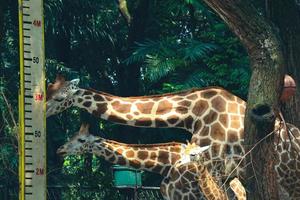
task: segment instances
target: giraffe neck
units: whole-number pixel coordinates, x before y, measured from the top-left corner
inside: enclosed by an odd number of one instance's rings
[[[210,88],[202,90],[192,90],[179,93],[173,93],[161,95],[134,97],[119,97],[104,93],[85,89],[80,89],[74,97],[74,105],[84,109],[95,116],[103,119],[121,124],[140,127],[175,127],[185,129],[192,133],[199,132],[199,128],[203,127],[203,122],[217,120],[217,111],[223,108],[226,112],[226,103],[224,99],[218,98],[214,98],[217,100],[210,102],[208,101],[210,97],[216,96],[223,92],[224,90],[220,88]],[[231,98],[235,100],[235,96]]]
[[[184,146],[180,143],[167,143],[148,145],[140,145],[119,143],[111,140],[105,140],[100,143],[94,142],[91,148],[92,153],[103,158],[111,163],[135,168],[136,169],[144,170],[160,174],[166,176],[171,166],[175,164],[181,157]]]
[[[228,200],[227,196],[223,190],[221,189],[220,188],[212,176],[208,171],[206,167],[202,164],[198,164],[198,168],[199,178],[198,182],[202,192],[208,200]]]

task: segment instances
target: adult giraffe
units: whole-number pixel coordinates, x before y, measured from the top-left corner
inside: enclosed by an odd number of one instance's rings
[[[202,153],[209,148],[207,147],[199,147],[199,145],[178,143],[144,144],[126,144],[106,139],[89,134],[88,125],[82,124],[78,133],[69,141],[58,149],[57,153],[63,156],[70,155],[79,155],[85,153],[92,153],[102,158],[111,163],[135,168],[136,169],[144,170],[160,174],[164,177],[161,186],[161,192],[165,200],[195,200],[204,199],[204,195],[207,200],[227,200],[226,193],[220,189],[215,180],[208,171],[204,164],[195,161],[200,159]],[[241,195],[237,192],[238,200]]]
[[[119,97],[104,93],[91,90],[78,88],[78,84],[79,80],[65,81],[62,77],[58,77],[55,83],[49,85],[47,93],[47,117],[59,113],[72,106],[82,108],[94,115],[103,119],[118,123],[132,126],[149,127],[175,127],[185,129],[193,134],[190,142],[202,146],[212,145],[206,156],[209,160],[205,163],[209,170],[217,172],[224,176],[233,175],[241,175],[243,170],[242,165],[237,166],[245,153],[242,144],[244,137],[243,133],[244,123],[243,125],[246,102],[220,87],[211,87],[200,89],[194,89],[182,92],[148,96],[134,97]],[[278,142],[275,146],[278,154],[279,160],[275,167],[279,177],[279,181],[291,197],[295,197],[300,198],[300,179],[298,178],[300,173],[300,148],[299,144],[300,138],[299,129],[290,124],[286,124],[291,133],[291,143],[286,132],[282,129],[275,132]],[[278,128],[282,124],[277,124]],[[234,173],[230,172],[235,169]]]

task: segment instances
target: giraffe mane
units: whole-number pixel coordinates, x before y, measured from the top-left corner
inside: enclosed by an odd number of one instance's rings
[[[122,146],[133,147],[159,147],[174,146],[179,146],[183,144],[184,143],[172,142],[163,143],[149,144],[128,144],[119,142],[112,140],[106,140],[106,142]]]
[[[176,95],[186,95],[186,94],[194,92],[199,91],[210,89],[218,89],[225,90],[224,88],[217,86],[207,86],[209,87],[197,88],[193,88],[185,90],[174,92],[166,93],[162,94],[146,95],[142,96],[124,97],[122,98],[138,99],[153,98],[158,97],[162,97]],[[115,95],[114,95],[101,91],[100,91],[93,89],[90,88],[86,90],[88,90],[111,97],[119,97]]]

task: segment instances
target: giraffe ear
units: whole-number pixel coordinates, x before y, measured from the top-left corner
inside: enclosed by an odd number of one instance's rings
[[[79,131],[79,134],[83,134],[88,135],[89,133],[89,126],[91,126],[87,123],[82,123]]]
[[[70,81],[70,83],[77,86],[79,83],[80,79],[74,79]]]

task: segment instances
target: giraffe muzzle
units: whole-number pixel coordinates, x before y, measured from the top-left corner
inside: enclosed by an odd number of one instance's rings
[[[61,147],[57,149],[56,153],[60,156],[65,157],[67,153],[64,149],[65,148]]]

